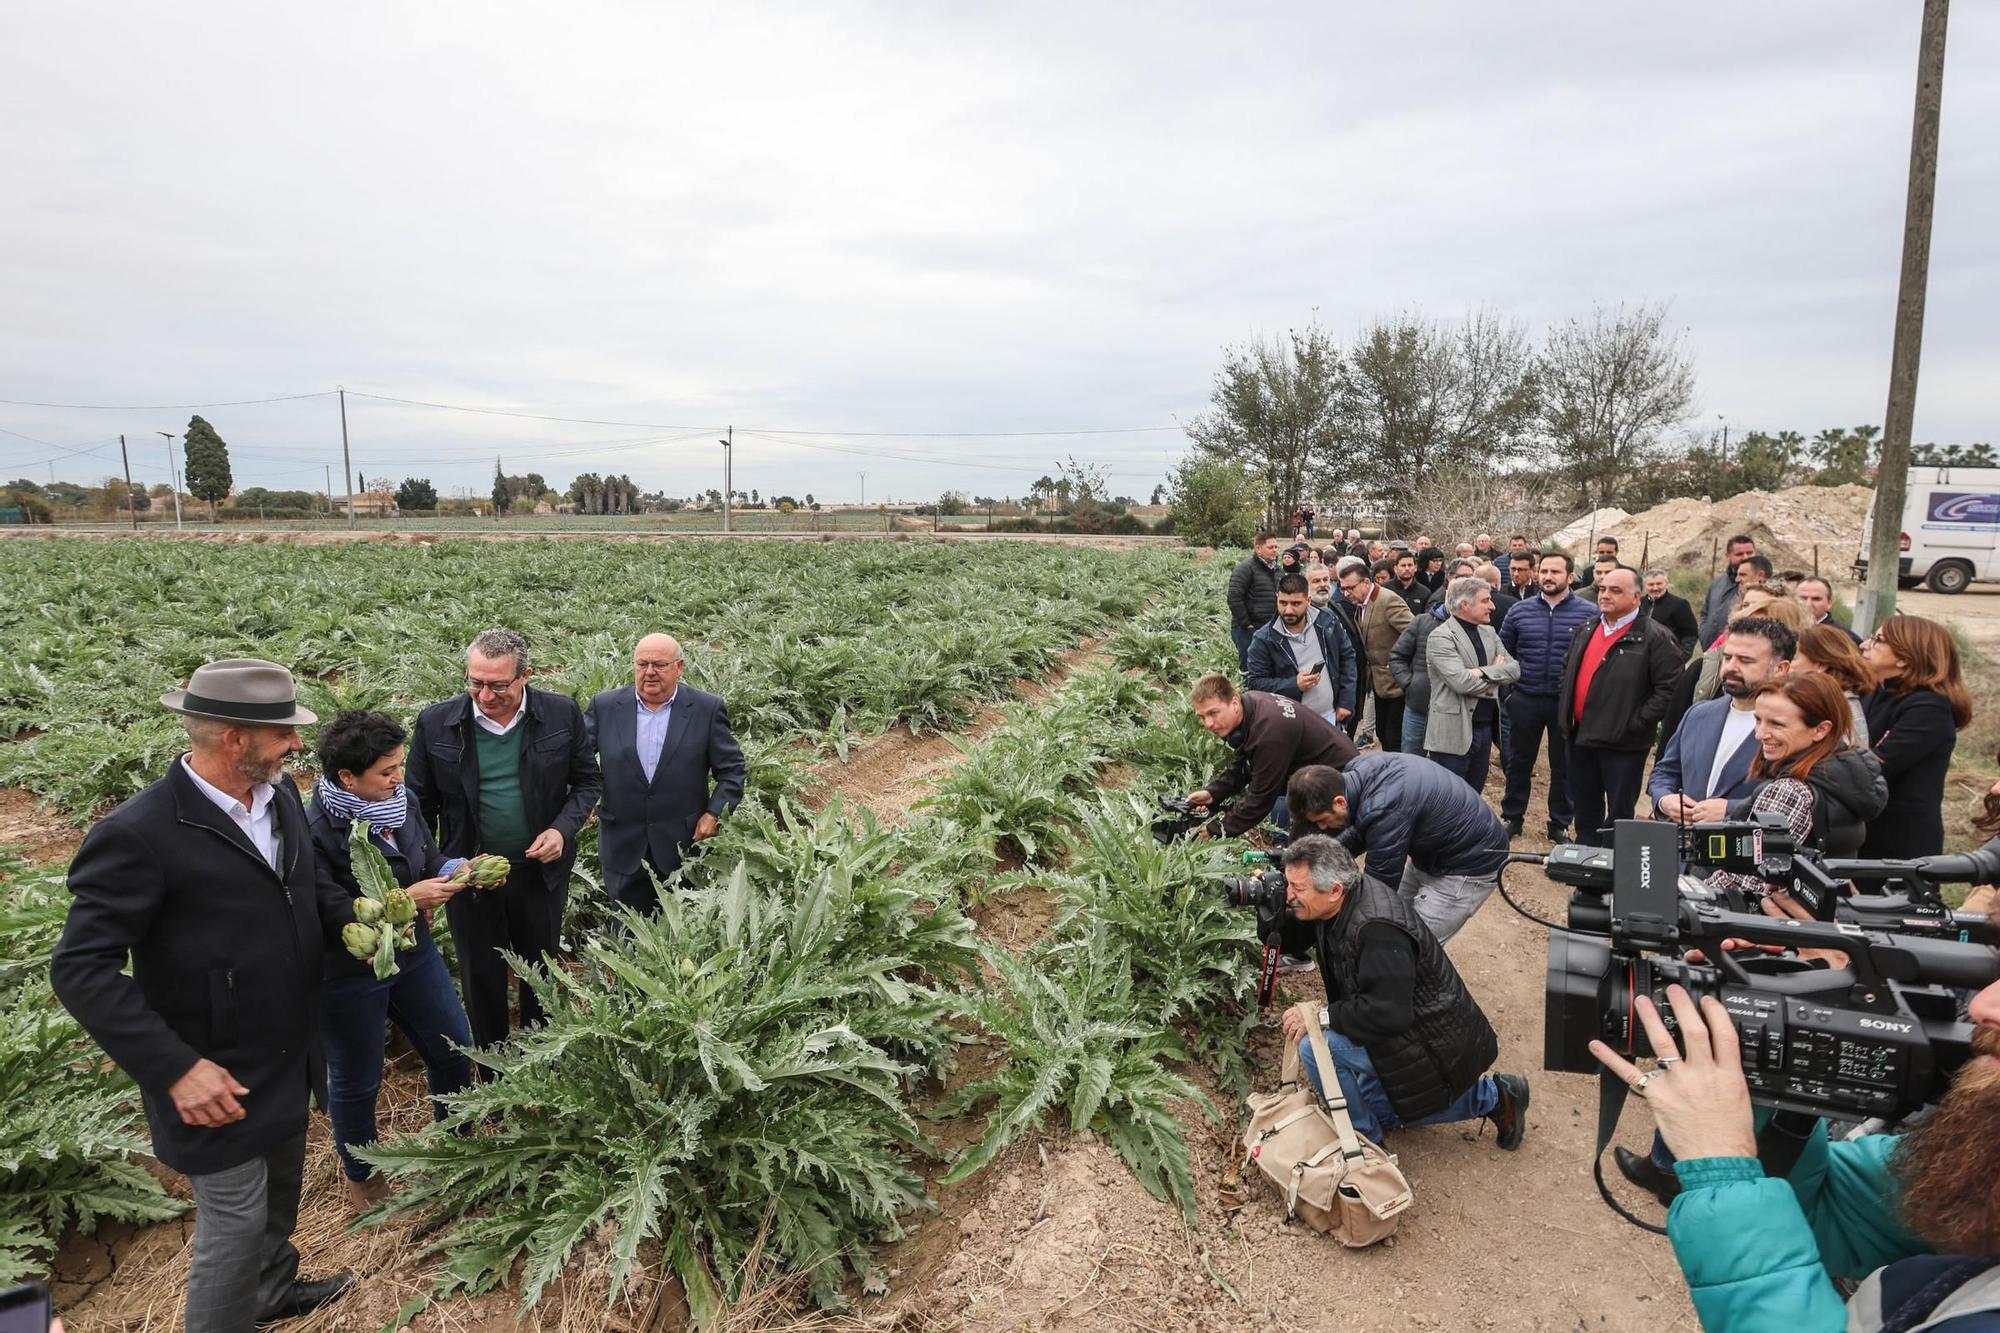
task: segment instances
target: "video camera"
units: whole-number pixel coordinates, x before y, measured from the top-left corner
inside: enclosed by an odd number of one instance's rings
[[[1550,877],[1573,886],[1566,929],[1551,930],[1546,983],[1544,1067],[1569,1072],[1600,1072],[1587,1044],[1596,1038],[1628,1057],[1653,1055],[1631,1008],[1635,995],[1650,995],[1670,1031],[1675,1023],[1664,990],[1677,981],[1694,996],[1716,995],[1735,1022],[1753,1101],[1784,1111],[1837,1118],[1900,1117],[1929,1102],[1967,1054],[1970,1028],[1958,1019],[1957,988],[1980,988],[2000,977],[2000,955],[1987,943],[1992,931],[1984,918],[1951,913],[1936,892],[1937,884],[2000,877],[2000,841],[1973,853],[1899,862],[1826,861],[1796,849],[1767,826],[1747,824],[1694,825],[1686,832],[1662,822],[1627,820],[1616,823],[1612,849],[1557,846],[1543,862]],[[1684,850],[1694,864],[1736,870],[1783,882],[1822,919],[1803,921],[1730,910],[1704,882],[1679,875]],[[1791,958],[1737,957],[1722,946],[1735,939],[1756,945],[1837,950],[1848,956],[1847,967],[1827,970]],[[1905,892],[1878,900],[1839,893],[1844,879],[1900,882]],[[1702,964],[1685,961],[1694,948],[1706,956]]]
[[[1163,795],[1156,798],[1158,807],[1164,813],[1152,823],[1152,835],[1162,844],[1170,843],[1193,835],[1206,825],[1219,819],[1226,807],[1220,803],[1205,807],[1192,805],[1184,796]]]

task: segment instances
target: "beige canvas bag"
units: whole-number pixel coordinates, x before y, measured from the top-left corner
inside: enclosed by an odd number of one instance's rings
[[[1414,1198],[1394,1156],[1355,1130],[1335,1072],[1335,1064],[1312,1005],[1300,1005],[1317,1064],[1329,1096],[1323,1099],[1301,1073],[1296,1042],[1286,1042],[1280,1090],[1249,1097],[1251,1117],[1243,1137],[1247,1166],[1255,1166],[1285,1197],[1287,1221],[1295,1217],[1349,1247],[1368,1247],[1393,1233]]]

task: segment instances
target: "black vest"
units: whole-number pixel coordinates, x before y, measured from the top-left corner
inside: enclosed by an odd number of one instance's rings
[[[1406,1124],[1447,1108],[1498,1059],[1498,1039],[1433,934],[1397,891],[1365,877],[1349,893],[1340,913],[1322,926],[1317,952],[1330,1000],[1342,999],[1357,993],[1362,927],[1376,922],[1392,925],[1413,940],[1416,952],[1416,979],[1413,999],[1414,1023],[1411,1030],[1365,1048],[1398,1119]]]

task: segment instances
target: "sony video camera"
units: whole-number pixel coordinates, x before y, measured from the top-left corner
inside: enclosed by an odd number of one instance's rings
[[[1662,822],[1627,820],[1616,823],[1612,848],[1556,847],[1545,860],[1548,876],[1573,886],[1566,929],[1549,935],[1544,1067],[1569,1072],[1600,1072],[1587,1044],[1597,1038],[1628,1057],[1653,1055],[1631,1008],[1635,995],[1650,995],[1670,1031],[1675,1024],[1664,990],[1677,981],[1693,995],[1716,995],[1735,1022],[1753,1101],[1787,1112],[1844,1119],[1898,1118],[1927,1104],[1966,1056],[1971,1028],[1959,1021],[1957,988],[1980,988],[2000,977],[2000,953],[1979,939],[1991,939],[1985,918],[1955,917],[1936,895],[1936,884],[1991,878],[2000,873],[2000,842],[1973,853],[1900,862],[1823,861],[1759,824],[1697,825],[1686,831]],[[1824,919],[1803,921],[1727,909],[1703,883],[1680,874],[1684,853],[1694,864],[1792,880],[1793,892]],[[1757,945],[1838,950],[1850,960],[1845,968],[1824,969],[1794,957],[1740,956],[1722,947],[1730,939]],[[1839,891],[1843,881],[1898,881],[1906,890],[1880,901]],[[1684,955],[1697,948],[1705,961],[1689,963]]]

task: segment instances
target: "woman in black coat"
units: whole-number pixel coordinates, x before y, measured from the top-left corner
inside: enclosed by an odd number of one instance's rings
[[[398,974],[378,981],[372,967],[341,951],[328,953],[320,1003],[329,1079],[328,1111],[351,1205],[363,1208],[386,1193],[386,1182],[351,1152],[376,1142],[376,1107],[383,1071],[386,1023],[393,1021],[422,1058],[437,1117],[445,1113],[441,1098],[470,1084],[471,1066],[462,1049],[472,1045],[468,1020],[429,928],[429,915],[460,890],[442,877],[459,863],[443,856],[415,799],[402,784],[405,730],[380,713],[347,711],[325,727],[316,745],[321,771],[306,813],[324,891],[354,897],[362,895],[352,867],[351,834],[355,820],[369,821],[371,846],[382,853],[398,884],[409,890],[418,908],[415,948],[397,953]]]
[[[1867,858],[1899,859],[1942,853],[1945,836],[1941,809],[1946,778],[1958,733],[1971,719],[1971,701],[1962,678],[1957,646],[1943,626],[1913,616],[1890,617],[1864,645],[1863,655],[1882,684],[1864,700],[1870,742],[1889,784],[1889,803],[1880,817],[1872,821],[1860,853]]]

